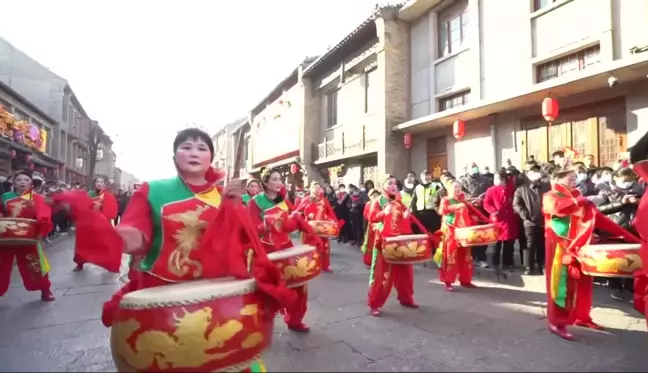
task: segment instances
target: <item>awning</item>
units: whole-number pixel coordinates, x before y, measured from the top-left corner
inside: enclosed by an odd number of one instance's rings
[[[603,63],[598,66],[593,66],[577,74],[554,79],[534,85],[524,92],[511,96],[488,100],[482,100],[448,110],[432,114],[396,125],[392,129],[396,131],[405,131],[415,133],[419,133],[450,125],[458,118],[466,121],[536,105],[540,108],[541,102],[549,93],[553,96],[560,98],[607,87],[609,78],[612,73],[620,83],[642,80],[648,78],[648,54],[636,54],[621,60]]]

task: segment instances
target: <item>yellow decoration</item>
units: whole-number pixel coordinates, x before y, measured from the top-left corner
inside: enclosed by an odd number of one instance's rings
[[[40,131],[40,135],[41,145],[39,149],[38,150],[43,153],[45,153],[47,148],[47,144],[48,136],[47,131],[41,129]]]
[[[182,223],[183,226],[176,231],[173,236],[176,242],[176,247],[169,257],[168,264],[168,270],[177,276],[182,277],[186,275],[193,266],[193,277],[197,278],[202,276],[202,264],[196,260],[190,259],[191,252],[198,247],[199,240],[208,225],[206,221],[200,219],[202,213],[211,207],[207,205],[202,205],[193,210],[185,211],[187,212],[173,214],[164,218],[175,222]]]
[[[206,352],[215,349],[223,348],[225,343],[229,341],[243,330],[243,324],[236,320],[230,320],[221,325],[217,325],[208,333],[212,320],[212,307],[206,307],[193,312],[185,311],[184,315],[175,317],[176,325],[176,330],[172,333],[156,330],[147,330],[138,335],[135,341],[135,349],[131,348],[128,339],[142,327],[136,319],[130,319],[116,323],[112,326],[113,340],[119,343],[112,343],[113,353],[128,365],[140,371],[150,368],[154,362],[160,367],[183,369],[199,367],[212,361],[221,360],[237,352],[233,350],[221,352]],[[263,341],[263,336],[257,336],[253,334],[244,338],[248,345],[256,342],[256,346]]]
[[[208,191],[196,194],[195,196],[196,198],[204,203],[213,207],[219,207],[221,202],[221,196],[217,189],[213,188]]]
[[[421,245],[419,241],[410,241],[407,245],[401,246],[395,243],[386,244],[383,251],[383,256],[387,259],[412,258],[418,257],[422,255],[427,249],[425,242]]]
[[[315,269],[316,269],[317,263],[315,260],[309,260],[308,256],[303,256],[296,260],[295,265],[288,265],[284,267],[282,263],[277,263],[277,266],[282,272],[285,281],[286,280],[297,279],[307,277],[313,274]]]

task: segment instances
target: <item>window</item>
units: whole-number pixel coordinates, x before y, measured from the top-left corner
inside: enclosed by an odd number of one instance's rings
[[[441,12],[439,16],[439,57],[445,56],[460,50],[467,40],[469,16],[468,15],[468,0],[462,0]]]
[[[439,111],[443,111],[451,109],[459,106],[466,105],[469,101],[470,95],[470,91],[466,91],[454,95],[443,98],[439,100],[439,107],[440,107]]]
[[[565,56],[558,59],[541,64],[537,66],[537,81],[538,83],[542,82],[572,73],[583,70],[587,67],[600,62],[600,44],[575,53]]]
[[[376,110],[376,100],[377,100],[375,87],[376,69],[368,71],[365,75],[365,113],[374,113]]]
[[[558,0],[534,0],[534,9],[532,10],[536,11],[549,6],[553,3],[557,1]]]
[[[337,124],[338,114],[338,104],[337,100],[338,96],[338,90],[330,92],[327,96],[327,128],[333,127]]]

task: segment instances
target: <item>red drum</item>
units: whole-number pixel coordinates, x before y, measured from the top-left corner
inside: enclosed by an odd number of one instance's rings
[[[313,220],[308,222],[308,223],[314,231],[317,236],[324,238],[337,238],[339,235],[339,227],[337,222],[329,221],[321,221]]]
[[[286,282],[287,287],[291,288],[301,286],[313,279],[321,274],[320,257],[314,246],[306,245],[297,245],[297,246],[267,254],[269,259],[281,270],[282,276]]]
[[[418,234],[416,235],[402,235],[385,238],[385,242],[382,251],[383,257],[386,262],[392,264],[415,264],[432,261],[432,249],[429,242],[429,236],[425,234]]]
[[[620,243],[618,244],[597,244],[589,245],[581,249],[579,253],[579,260],[582,272],[590,276],[603,277],[615,277],[632,278],[636,272],[642,269],[642,261],[639,255],[640,244],[634,244]]]
[[[5,246],[9,245],[13,246],[18,245],[35,245],[39,243],[37,221],[32,219],[4,217],[5,218],[0,218],[0,246]]]
[[[119,372],[199,372],[244,371],[271,345],[274,315],[269,312],[264,303],[264,297],[257,293],[254,280],[213,279],[187,282],[140,290],[125,295],[120,304],[111,332],[111,349],[115,364]]]
[[[497,231],[494,224],[489,224],[485,225],[479,225],[459,228],[455,228],[454,233],[455,240],[458,242],[459,246],[465,247],[480,246],[488,245],[497,242]]]

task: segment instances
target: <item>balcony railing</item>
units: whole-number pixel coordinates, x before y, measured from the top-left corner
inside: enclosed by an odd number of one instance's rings
[[[377,150],[377,130],[368,130],[367,126],[352,126],[344,127],[328,132],[325,136],[324,141],[316,145],[314,153],[314,161],[323,161],[360,155]]]

